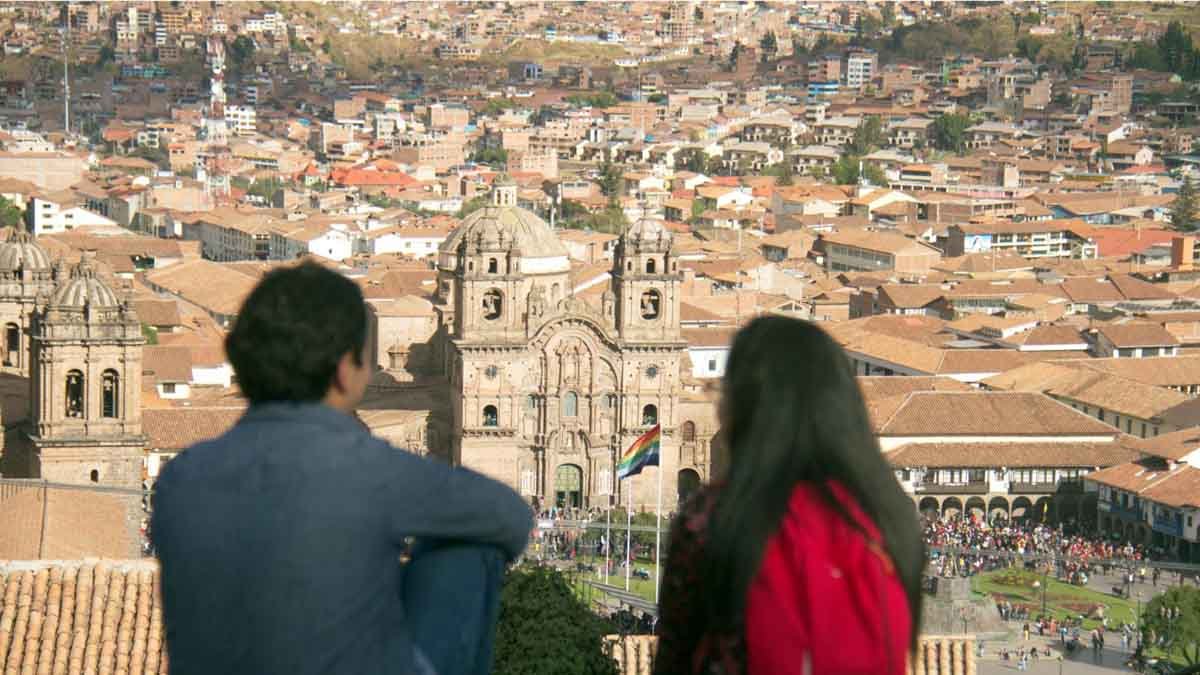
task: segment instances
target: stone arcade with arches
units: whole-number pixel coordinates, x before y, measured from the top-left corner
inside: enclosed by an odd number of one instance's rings
[[[663,505],[674,510],[681,479],[689,485],[709,478],[708,460],[702,453],[681,451],[681,432],[690,448],[697,445],[695,421],[681,429],[681,364],[687,346],[680,334],[679,301],[681,275],[669,232],[660,222],[645,220],[632,225],[621,238],[615,251],[610,283],[594,304],[574,295],[568,252],[550,227],[538,216],[516,205],[516,184],[503,174],[494,181],[492,204],[469,215],[439,249],[436,307],[440,323],[440,353],[452,396],[448,459],[504,481],[539,506],[591,507],[608,505],[610,495],[624,505],[627,497],[614,475],[618,455],[653,425],[662,424]],[[649,469],[634,480],[634,507],[652,507],[655,500],[655,469]]]

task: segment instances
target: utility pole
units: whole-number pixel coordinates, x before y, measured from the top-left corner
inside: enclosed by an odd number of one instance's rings
[[[65,3],[64,9],[63,50],[63,72],[64,94],[64,132],[68,137],[70,134],[70,96],[69,73],[69,53],[70,31],[70,18],[69,3]]]

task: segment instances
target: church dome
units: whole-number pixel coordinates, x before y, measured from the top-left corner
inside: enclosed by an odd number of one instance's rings
[[[52,263],[49,256],[43,248],[37,243],[32,235],[24,231],[17,231],[9,236],[8,240],[0,244],[0,272],[16,272],[20,270],[28,270],[36,272],[50,272],[52,268]]]
[[[68,307],[115,308],[122,304],[116,294],[106,283],[97,276],[92,256],[86,251],[83,258],[72,270],[69,279],[55,291],[49,303],[54,306]]]
[[[439,265],[444,269],[453,271],[457,266],[457,253],[461,243],[466,242],[469,248],[479,245],[485,250],[512,252],[519,254],[522,264],[522,271],[543,273],[568,271],[569,267],[568,251],[555,233],[543,219],[530,211],[516,206],[491,205],[479,209],[467,216],[461,223],[443,242],[439,248]],[[546,262],[526,265],[526,262],[540,259]]]
[[[663,220],[641,219],[631,226],[626,232],[624,237],[627,242],[634,244],[639,248],[649,245],[655,248],[668,248],[672,240],[672,234],[665,226]]]

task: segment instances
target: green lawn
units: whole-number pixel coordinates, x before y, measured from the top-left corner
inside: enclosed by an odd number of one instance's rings
[[[583,582],[588,581],[596,581],[623,589],[625,588],[625,581],[624,570],[618,567],[615,560],[612,574],[605,580],[602,573],[598,578],[596,572],[586,573],[572,573],[575,577],[577,590],[581,596],[586,598],[587,588]],[[634,577],[630,578],[630,591],[635,594],[650,602],[654,602],[655,590],[655,564],[638,561],[635,565],[635,569],[644,569],[649,572],[650,576],[649,580],[644,580]],[[595,564],[602,571],[604,559],[590,556],[578,556],[577,561]],[[593,599],[600,593],[597,589],[591,588],[591,595]]]
[[[1085,616],[1084,627],[1089,630],[1100,624],[1098,620],[1089,618],[1095,605],[1105,605],[1105,613],[1109,618],[1109,627],[1115,627],[1126,622],[1134,623],[1136,602],[1059,581],[1049,575],[1045,594],[1047,613],[1059,619]],[[998,601],[1007,600],[1014,604],[1029,605],[1031,618],[1041,613],[1042,588],[1033,586],[1034,582],[1042,583],[1043,576],[1034,572],[1009,568],[986,573],[972,578],[972,589],[978,593],[990,595]]]

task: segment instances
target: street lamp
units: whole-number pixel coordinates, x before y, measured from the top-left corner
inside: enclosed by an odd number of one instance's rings
[[[1170,660],[1173,647],[1173,625],[1180,617],[1181,613],[1179,607],[1169,607],[1162,606],[1160,609],[1160,616],[1166,621],[1167,625],[1166,645],[1168,661]]]
[[[1138,591],[1136,594],[1137,602],[1137,612],[1135,616],[1135,621],[1137,632],[1135,637],[1137,641],[1135,648],[1140,647],[1142,643],[1142,634],[1140,622],[1141,614],[1141,608],[1142,592]]]

